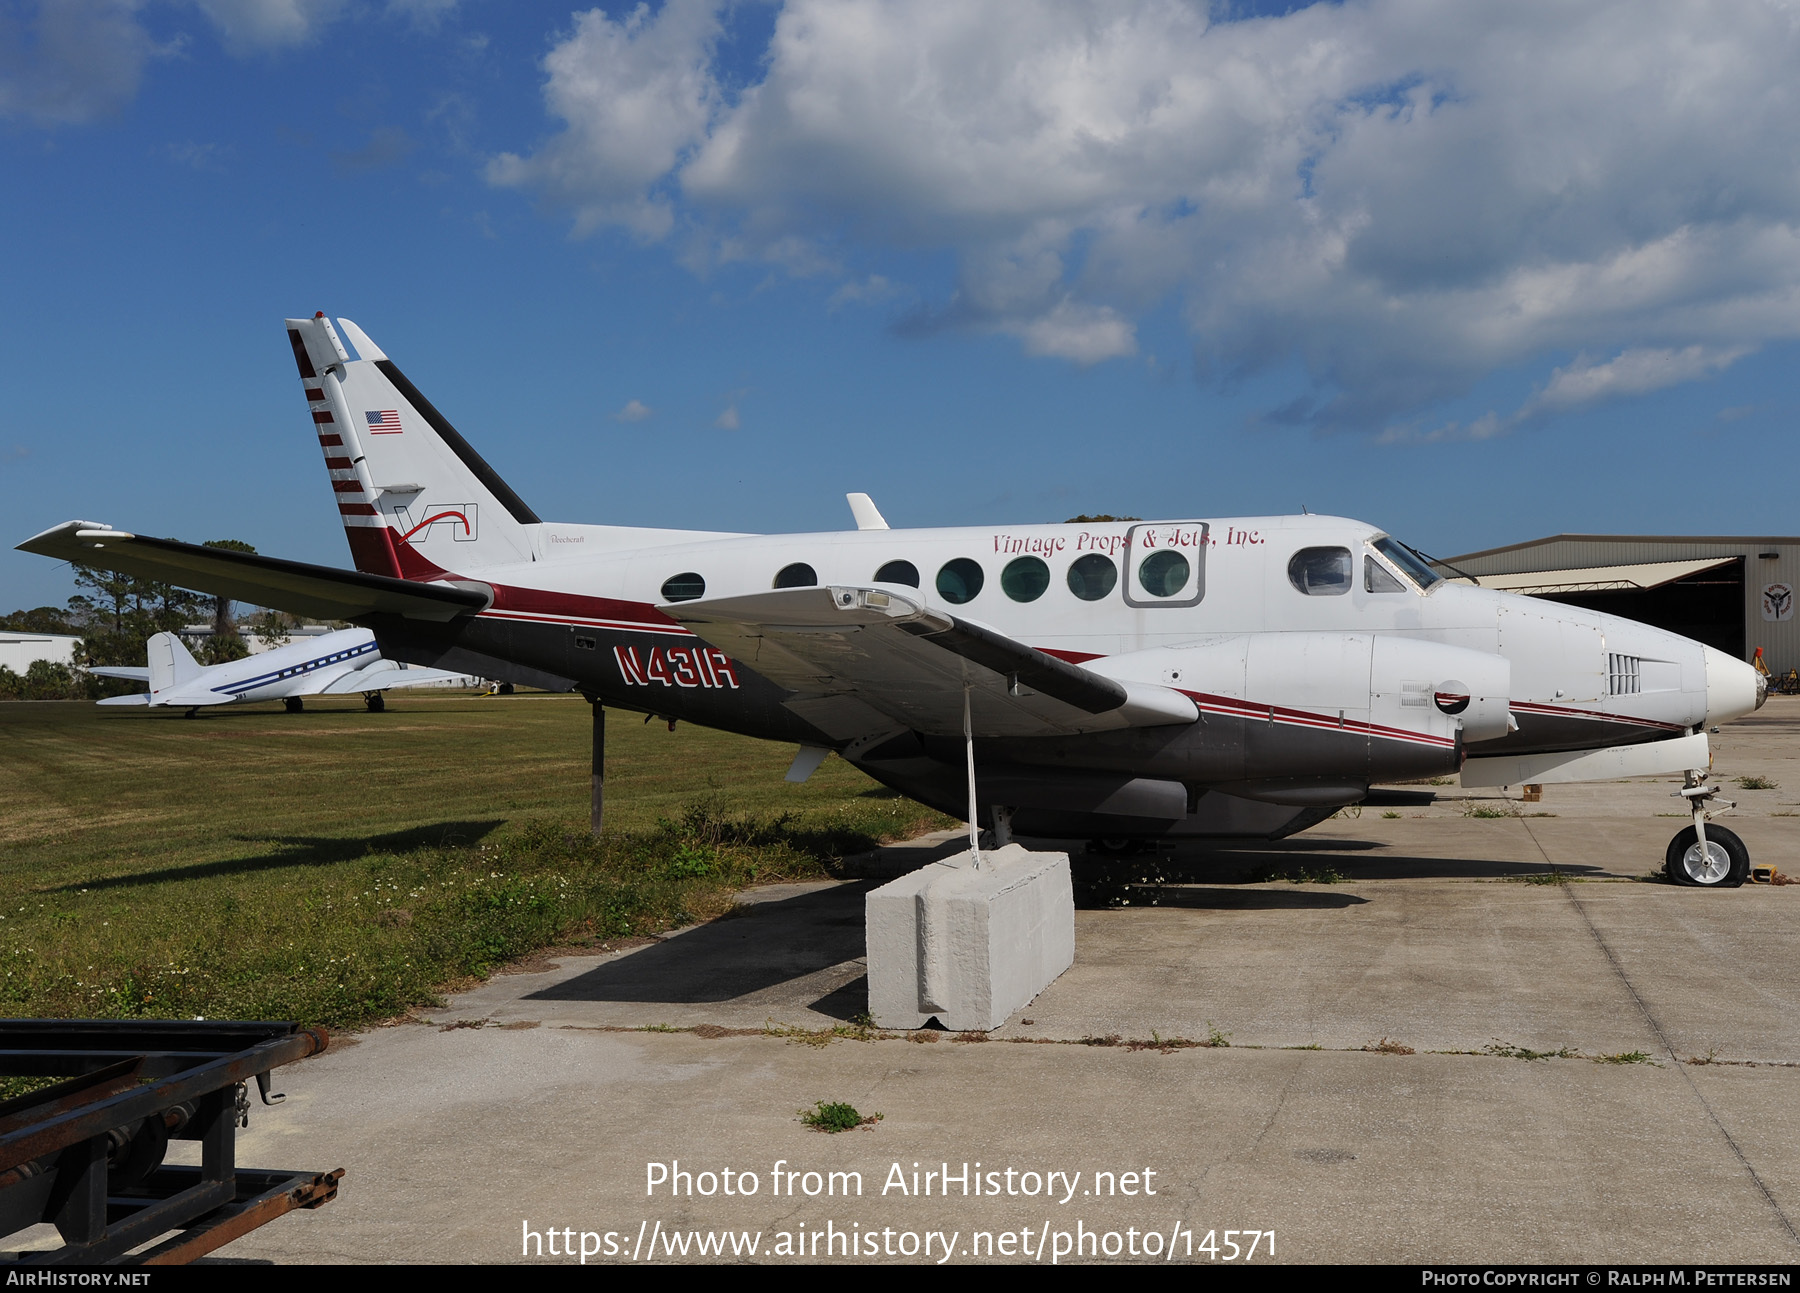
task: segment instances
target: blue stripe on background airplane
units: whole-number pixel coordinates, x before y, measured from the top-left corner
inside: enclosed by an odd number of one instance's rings
[[[598,702],[798,745],[793,778],[833,751],[903,794],[1011,834],[1110,839],[1281,838],[1366,798],[1372,783],[1462,774],[1464,785],[1505,785],[1683,773],[1694,821],[1668,849],[1669,875],[1684,885],[1741,884],[1749,855],[1734,833],[1709,823],[1707,727],[1760,706],[1765,682],[1748,664],[1680,636],[1612,616],[1454,582],[1377,527],[1343,517],[1303,516],[892,530],[867,495],[849,495],[856,531],[803,535],[761,535],[544,523],[352,321],[287,320],[289,340],[356,572],[216,550],[71,520],[19,547],[305,614],[366,624],[390,658],[581,693]]]
[[[461,674],[403,665],[382,657],[373,632],[365,628],[351,628],[304,639],[258,654],[212,666],[201,666],[174,633],[157,633],[146,641],[147,667],[97,666],[88,671],[96,675],[147,683],[150,691],[101,699],[100,705],[176,707],[190,710],[238,702],[285,701],[289,710],[300,710],[305,696],[362,694],[370,709],[383,709],[382,693],[388,689],[464,681]]]

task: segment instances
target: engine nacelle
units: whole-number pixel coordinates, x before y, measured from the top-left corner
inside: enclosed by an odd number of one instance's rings
[[[1121,680],[1156,683],[1190,693],[1203,705],[1240,710],[1244,717],[1369,732],[1376,739],[1384,729],[1423,736],[1476,742],[1503,737],[1509,729],[1510,661],[1498,655],[1397,635],[1344,632],[1276,632],[1233,635],[1130,653],[1091,662],[1085,667]]]

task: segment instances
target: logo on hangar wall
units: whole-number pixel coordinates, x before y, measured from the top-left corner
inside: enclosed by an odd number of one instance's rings
[[[1762,618],[1766,621],[1776,622],[1792,620],[1794,613],[1794,596],[1792,587],[1784,583],[1772,583],[1764,587],[1762,594]]]

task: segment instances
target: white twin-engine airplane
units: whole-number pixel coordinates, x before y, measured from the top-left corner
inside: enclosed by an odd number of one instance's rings
[[[1693,820],[1667,850],[1671,878],[1701,887],[1742,884],[1749,855],[1734,833],[1708,822],[1707,727],[1759,707],[1766,684],[1749,665],[1693,641],[1627,620],[1444,580],[1422,557],[1368,523],[1322,516],[892,530],[866,495],[849,495],[857,531],[773,536],[544,523],[356,325],[320,315],[286,322],[304,393],[357,572],[146,538],[77,520],[37,535],[20,547],[306,614],[365,623],[390,658],[583,693],[596,702],[800,745],[790,779],[801,779],[831,750],[903,794],[1009,834],[1124,840],[1285,837],[1366,798],[1371,783],[1461,774],[1465,785],[1508,785],[1683,772]]]
[[[100,699],[99,705],[187,708],[190,718],[198,708],[241,702],[283,700],[288,712],[300,712],[306,696],[362,694],[368,710],[383,711],[385,690],[459,680],[461,675],[425,668],[403,666],[381,656],[374,633],[365,628],[351,628],[301,640],[258,654],[213,666],[200,665],[175,633],[156,633],[146,641],[147,667],[92,667],[89,673],[147,683],[150,691]]]

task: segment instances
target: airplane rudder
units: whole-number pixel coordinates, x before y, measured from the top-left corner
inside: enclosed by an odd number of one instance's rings
[[[358,434],[343,387],[351,359],[331,321],[321,312],[310,319],[286,319],[286,328],[313,427],[323,456],[335,502],[357,570],[399,578],[403,573],[378,505],[379,495],[368,464],[362,437]]]
[[[531,528],[540,523],[537,515],[411,381],[351,320],[338,321],[363,358],[342,365],[341,389],[346,411],[335,415],[346,443],[354,441],[373,502],[374,520],[390,546],[391,558],[405,578],[435,578],[447,571],[534,559]],[[352,486],[347,478],[334,488],[348,493]]]

